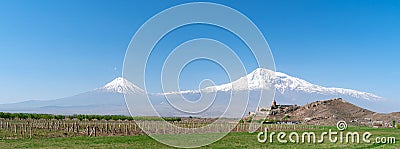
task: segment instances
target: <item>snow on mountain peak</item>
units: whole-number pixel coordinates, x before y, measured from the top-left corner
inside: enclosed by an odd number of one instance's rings
[[[119,77],[110,82],[103,86],[95,90],[101,91],[117,93],[132,94],[144,94],[145,92],[144,90],[134,85],[134,84],[127,80],[121,77]]]
[[[278,72],[263,68],[258,68],[253,71],[247,75],[240,78],[230,83],[214,86],[208,87],[201,90],[206,92],[223,91],[234,91],[257,90],[275,88],[277,93],[284,94],[288,92],[296,92],[308,94],[333,95],[336,96],[350,96],[356,98],[360,98],[368,100],[377,100],[383,98],[370,93],[348,89],[329,87],[325,87],[313,84],[302,79],[290,76],[284,73]],[[121,77],[119,77],[102,87],[95,90],[110,92],[129,94],[145,94],[144,90],[136,86],[129,81]],[[180,91],[176,92],[160,93],[161,94],[174,94],[197,93],[201,92],[197,90],[189,90],[187,91]]]
[[[275,72],[271,70],[263,68],[257,68],[246,76],[242,77],[237,80],[230,83],[211,87],[209,87],[202,90],[208,91],[212,91],[219,90],[217,91],[242,90],[252,90],[265,89],[274,87],[278,93],[284,94],[286,92],[291,91],[309,93],[313,93],[325,95],[348,95],[357,98],[361,98],[369,100],[378,99],[383,98],[376,95],[370,93],[357,91],[349,89],[337,88],[332,88],[324,87],[310,83],[302,79],[290,76],[284,73],[279,72]]]

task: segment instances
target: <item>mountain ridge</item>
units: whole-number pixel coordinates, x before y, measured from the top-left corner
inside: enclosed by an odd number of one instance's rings
[[[271,70],[263,68],[257,68],[249,74],[234,81],[233,82],[220,85],[213,86],[202,89],[202,91],[211,92],[215,91],[246,90],[253,90],[269,88],[274,87],[276,91],[282,94],[289,90],[292,91],[302,91],[308,93],[315,93],[329,95],[336,95],[343,94],[351,96],[357,98],[362,98],[368,100],[379,100],[383,98],[374,94],[366,92],[343,88],[331,87],[325,87],[313,84],[305,80],[291,76],[281,72],[275,72]],[[168,92],[165,94],[193,93],[201,92],[197,90],[184,90],[186,91],[174,92]],[[233,88],[234,86],[239,88]]]
[[[161,107],[167,110],[173,110],[173,108],[168,108],[168,102],[165,98],[165,95],[174,94],[170,97],[188,97],[194,100],[194,101],[204,95],[204,97],[213,95],[213,91],[217,91],[216,96],[218,97],[217,104],[224,104],[229,101],[231,95],[229,91],[246,92],[250,89],[249,95],[251,102],[251,109],[249,108],[247,112],[254,110],[257,106],[258,101],[256,101],[260,96],[260,90],[274,88],[276,88],[275,99],[282,104],[291,104],[304,105],[321,99],[342,98],[358,106],[378,112],[392,112],[398,110],[393,106],[399,103],[396,101],[389,101],[371,93],[362,92],[348,89],[336,88],[328,88],[312,84],[304,80],[279,72],[274,72],[267,69],[259,68],[246,75],[230,83],[204,88],[201,90],[191,90],[161,93],[148,93],[131,82],[121,77],[117,77],[112,81],[94,90],[71,96],[52,100],[33,100],[10,104],[0,104],[0,108],[4,111],[17,112],[46,113],[65,114],[76,114],[75,111],[85,111],[90,114],[120,114],[125,115],[129,114],[126,104],[127,100],[123,97],[129,94],[137,98],[129,99],[130,104],[138,105],[141,102],[147,101],[149,96],[152,100],[152,105]],[[271,103],[272,99],[271,92],[265,100],[265,104]],[[92,108],[81,109],[77,107],[90,107]],[[70,107],[70,111],[68,108],[53,108],[56,107]],[[258,105],[259,106],[269,106],[267,105]]]

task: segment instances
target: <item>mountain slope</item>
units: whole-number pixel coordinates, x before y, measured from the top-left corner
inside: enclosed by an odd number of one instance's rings
[[[242,77],[234,82],[217,86],[210,87],[203,89],[206,91],[215,91],[215,89],[219,91],[228,91],[233,90],[237,91],[242,90],[257,90],[264,89],[270,87],[274,87],[278,93],[283,94],[286,92],[296,91],[297,92],[302,92],[310,94],[333,95],[343,95],[369,100],[378,100],[383,98],[376,95],[370,93],[357,91],[349,89],[337,88],[332,88],[324,87],[312,84],[304,80],[294,77],[288,75],[280,72],[276,72],[266,69],[258,68],[246,76]],[[236,86],[235,85],[240,87],[232,89],[232,86]],[[246,84],[246,80],[248,84],[248,89]]]
[[[314,101],[323,99],[340,98],[346,99],[351,103],[361,106],[370,110],[381,112],[390,112],[396,110],[394,107],[390,106],[389,102],[398,103],[393,101],[389,101],[379,96],[370,93],[348,89],[328,87],[325,87],[313,84],[302,79],[296,78],[280,72],[276,72],[263,68],[259,68],[248,74],[230,83],[208,87],[201,90],[203,94],[209,92],[217,92],[221,94],[225,92],[228,99],[229,92],[245,92],[250,91],[250,97],[257,97],[258,91],[271,89],[275,88],[275,100],[283,104],[292,104],[303,105]],[[168,94],[181,94],[188,98],[200,93],[200,91],[192,90],[187,91],[165,93]]]
[[[3,111],[12,112],[42,113],[63,114],[109,114],[128,115],[129,113],[126,107],[124,96],[124,94],[139,95],[145,95],[145,91],[136,86],[127,80],[119,77],[101,87],[91,91],[68,97],[52,100],[33,100],[22,102],[17,103],[0,105],[0,109]]]

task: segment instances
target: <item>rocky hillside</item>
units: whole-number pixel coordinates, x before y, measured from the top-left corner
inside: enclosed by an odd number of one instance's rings
[[[292,121],[298,121],[305,124],[322,125],[334,125],[340,120],[344,120],[350,125],[355,125],[359,126],[361,125],[370,126],[374,126],[391,127],[393,119],[398,123],[400,123],[400,112],[396,112],[387,114],[378,113],[365,109],[361,108],[346,101],[340,98],[333,99],[313,102],[302,106],[295,106],[291,107],[292,110],[281,110],[275,114],[267,117],[272,117],[276,118],[281,117],[281,118],[285,117]]]

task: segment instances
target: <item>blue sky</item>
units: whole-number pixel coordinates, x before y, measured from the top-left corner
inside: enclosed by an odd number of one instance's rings
[[[148,19],[159,12],[172,6],[192,1],[168,1],[152,0],[144,2],[130,1],[109,1],[89,0],[85,1],[2,0],[0,6],[0,103],[7,103],[35,99],[55,99],[88,91],[103,85],[114,78],[121,75],[122,67],[125,51],[132,37],[138,28]],[[337,0],[333,1],[314,1],[310,0],[302,1],[254,1],[240,0],[238,1],[213,1],[233,8],[241,12],[251,19],[259,28],[266,38],[274,56],[277,70],[306,80],[312,83],[324,86],[349,88],[373,93],[389,99],[399,100],[398,90],[400,71],[397,65],[400,64],[400,1]],[[203,67],[205,62],[198,61],[193,63],[194,68],[185,71],[187,76],[195,76],[193,82],[183,84],[183,88],[196,88],[201,78],[207,76],[212,77],[216,83],[224,83],[226,80],[218,67]],[[206,26],[182,27],[183,32],[171,33],[176,37],[166,41],[182,40],[187,38],[186,34],[200,37],[208,35],[230,43],[240,48],[240,42],[234,42],[238,40],[224,35],[223,31],[215,31],[219,34],[206,34],[211,32],[197,32],[202,29],[213,29]],[[198,75],[207,68],[212,71],[206,75]],[[167,42],[169,46],[173,46],[174,42]]]

